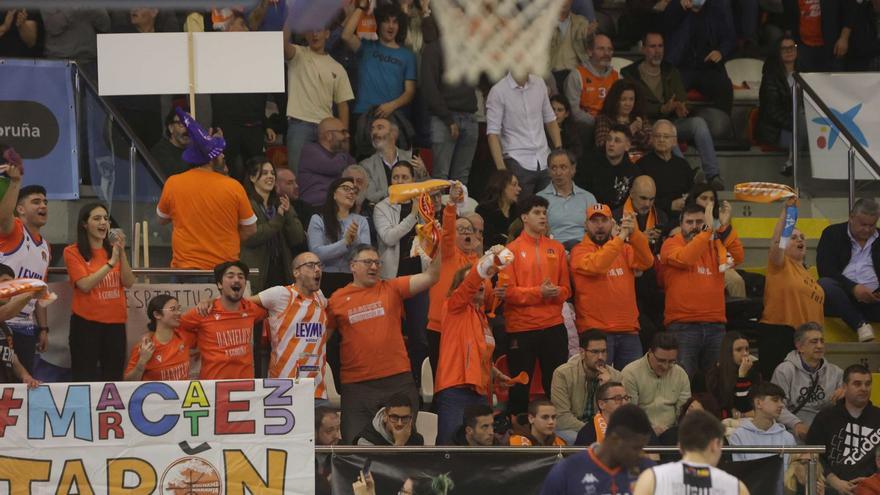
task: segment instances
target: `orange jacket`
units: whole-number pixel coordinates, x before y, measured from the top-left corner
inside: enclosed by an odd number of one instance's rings
[[[660,259],[663,266],[663,276],[666,295],[664,324],[680,322],[726,323],[724,291],[724,275],[719,270],[718,252],[711,232],[702,232],[687,243],[681,233],[667,239],[661,248]],[[724,233],[724,246],[733,257],[737,259],[737,252],[742,253],[742,246],[735,231],[728,226]]]
[[[510,436],[508,440],[510,446],[531,446],[535,445],[544,446],[567,446],[566,442],[557,436],[548,437],[546,440],[553,440],[542,445],[540,444],[534,439],[529,436],[517,435],[516,434]]]
[[[577,69],[581,77],[582,87],[579,105],[583,110],[594,116],[598,115],[603,107],[605,98],[612,85],[620,78],[618,71],[612,68],[605,77],[600,77],[593,74],[582,65],[578,65]]]
[[[620,237],[614,237],[601,246],[596,245],[587,235],[571,252],[571,266],[575,297],[576,326],[580,333],[593,328],[609,332],[631,332],[639,330],[638,318],[639,314],[636,302],[635,287],[635,270],[647,270],[653,266],[653,258],[647,237],[637,228],[630,237],[630,242],[626,243]]]
[[[472,387],[479,395],[488,396],[490,388],[493,355],[495,344],[484,309],[475,307],[472,303],[473,297],[484,282],[474,266],[459,286],[443,304],[443,312],[439,357],[434,389],[436,393],[444,389],[463,385]]]
[[[467,255],[460,250],[456,244],[457,230],[456,232],[457,210],[455,204],[448,204],[443,211],[441,239],[441,266],[438,281],[429,289],[429,308],[427,329],[441,332],[441,310],[455,274],[460,268],[468,264],[475,264],[478,258],[475,254]]]
[[[504,311],[508,333],[550,328],[563,323],[562,305],[571,294],[570,281],[565,249],[561,243],[543,236],[538,239],[533,238],[524,231],[519,237],[506,246],[514,255],[514,260],[504,271],[508,281]],[[555,298],[545,299],[541,294],[541,285],[546,279],[560,288],[559,294]]]

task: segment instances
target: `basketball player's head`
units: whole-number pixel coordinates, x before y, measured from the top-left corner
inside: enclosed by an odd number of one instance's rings
[[[685,415],[680,424],[678,438],[679,448],[683,455],[689,453],[701,454],[712,466],[716,466],[721,456],[724,436],[724,428],[720,420],[708,412],[700,410],[695,410]]]
[[[653,431],[651,424],[645,412],[635,404],[624,404],[617,408],[610,417],[602,446],[603,450],[607,448],[611,456],[612,468],[622,466],[629,469],[637,466],[642,455],[642,450],[648,442]]]

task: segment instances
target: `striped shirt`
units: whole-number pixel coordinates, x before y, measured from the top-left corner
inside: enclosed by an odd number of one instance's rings
[[[326,312],[327,302],[320,290],[311,297],[304,296],[292,285],[272,287],[259,293],[261,305],[268,310],[272,349],[269,370],[269,378],[315,378],[315,398],[323,399],[327,398],[324,382],[324,373],[327,317]]]

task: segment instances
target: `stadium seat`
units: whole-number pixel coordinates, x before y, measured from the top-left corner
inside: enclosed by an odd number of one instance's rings
[[[755,134],[755,130],[758,122],[759,112],[759,108],[754,108],[749,111],[747,130],[747,136],[751,144],[760,148],[761,151],[768,152],[777,152],[786,151],[786,150],[769,144],[759,143]]]
[[[435,446],[438,432],[438,417],[436,413],[421,411],[417,414],[415,429],[424,439],[424,445],[429,446]]]
[[[325,362],[324,367],[324,382],[329,404],[334,407],[339,408],[341,407],[341,398],[336,388],[333,373],[329,363]]]
[[[612,57],[611,64],[612,67],[619,72],[625,67],[632,64],[634,62],[629,59],[621,57]]]
[[[757,100],[762,77],[763,61],[751,58],[739,58],[730,60],[725,63],[725,68],[733,85],[734,91],[734,100]]]
[[[421,368],[421,378],[420,395],[425,407],[426,407],[432,403],[434,394],[434,378],[432,369],[428,358],[425,358],[422,363]]]

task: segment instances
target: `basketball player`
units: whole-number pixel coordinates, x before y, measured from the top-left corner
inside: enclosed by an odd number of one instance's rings
[[[749,495],[749,491],[744,484],[735,477],[715,467],[721,457],[724,434],[724,427],[718,419],[704,411],[694,411],[687,414],[681,422],[679,429],[679,447],[682,453],[682,461],[665,464],[651,468],[643,472],[636,483],[634,495],[651,495],[655,494],[680,495],[701,494],[710,495]]]

